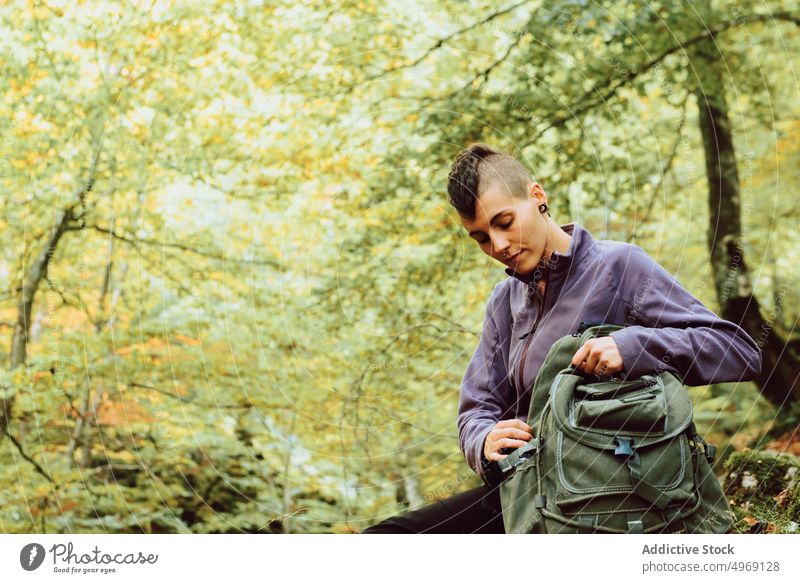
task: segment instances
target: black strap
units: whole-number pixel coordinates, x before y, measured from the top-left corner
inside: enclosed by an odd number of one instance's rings
[[[524,445],[514,450],[504,458],[497,462],[498,466],[503,474],[510,474],[518,466],[538,453],[541,446],[541,438],[533,438]]]
[[[703,446],[704,455],[709,464],[713,463],[716,457],[717,447],[707,443],[697,431],[695,423],[692,420],[692,422],[687,429],[687,434],[692,441]]]
[[[608,322],[602,321],[582,321],[576,333],[581,334],[591,327],[599,326],[604,325],[615,325]]]
[[[662,510],[676,498],[657,488],[645,480],[642,474],[639,452],[634,447],[634,443],[632,438],[616,436],[615,439],[617,446],[613,454],[627,458],[626,463],[631,476],[634,492],[657,507]]]
[[[494,488],[504,481],[507,475],[503,473],[496,462],[490,462],[484,458],[481,463],[482,467],[482,471],[479,475],[483,482],[490,488]]]

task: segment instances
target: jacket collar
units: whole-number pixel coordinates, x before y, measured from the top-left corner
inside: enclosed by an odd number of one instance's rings
[[[596,241],[587,230],[577,223],[570,223],[559,227],[572,237],[567,252],[563,254],[554,251],[547,262],[543,259],[531,274],[524,275],[517,273],[511,268],[505,268],[506,274],[527,284],[534,283],[545,277],[551,277],[556,274],[566,273],[574,262],[578,261],[587,254]]]

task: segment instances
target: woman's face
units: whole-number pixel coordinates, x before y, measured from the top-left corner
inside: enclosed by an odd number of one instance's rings
[[[539,184],[534,183],[529,185],[528,195],[526,199],[511,196],[501,184],[491,184],[476,202],[476,215],[474,221],[461,216],[462,224],[469,234],[477,243],[483,252],[522,275],[530,274],[539,264],[543,256],[547,239],[548,223],[545,215],[539,212],[538,205],[546,201],[546,195]]]

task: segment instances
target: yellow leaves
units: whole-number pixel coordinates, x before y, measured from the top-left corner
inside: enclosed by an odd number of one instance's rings
[[[106,454],[109,458],[121,463],[133,464],[137,462],[137,458],[131,451],[125,450],[119,451],[107,451]]]
[[[204,140],[203,145],[207,146],[208,145],[221,145],[226,143],[228,141],[221,135],[217,133]]]
[[[34,166],[36,159],[36,153],[31,151],[26,157],[21,159],[17,158],[11,160],[11,164],[13,168],[20,170],[24,170],[29,169]]]

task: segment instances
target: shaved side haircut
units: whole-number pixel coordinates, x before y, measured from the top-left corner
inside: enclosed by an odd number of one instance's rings
[[[475,220],[475,201],[485,192],[490,185],[498,184],[512,196],[523,199],[527,197],[527,185],[533,181],[529,172],[517,159],[485,144],[478,143],[470,146],[458,155],[452,165],[448,178],[448,201],[460,214],[470,220]]]

